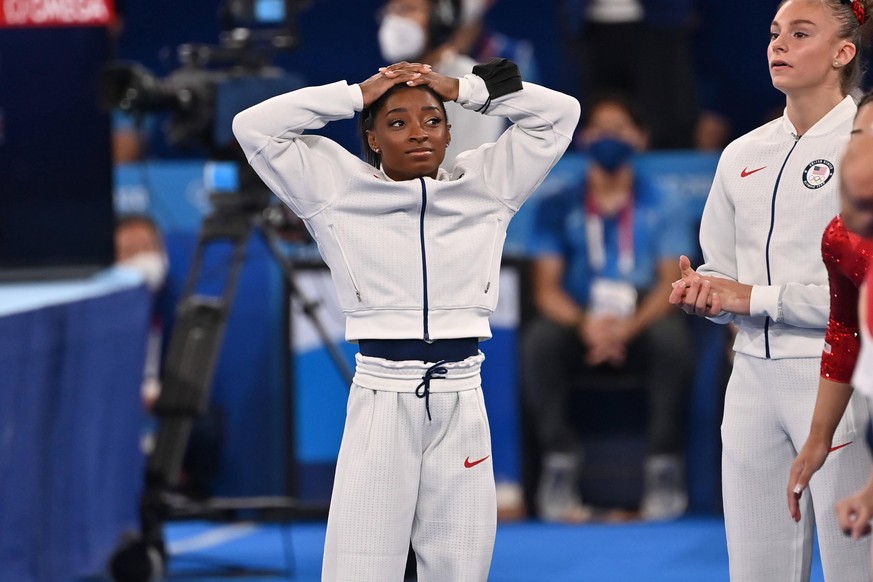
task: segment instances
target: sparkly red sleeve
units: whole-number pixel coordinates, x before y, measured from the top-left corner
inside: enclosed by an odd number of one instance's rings
[[[858,288],[865,275],[869,249],[860,238],[846,230],[840,217],[836,217],[828,226],[822,238],[822,257],[827,269],[830,288],[830,315],[821,362],[821,376],[835,382],[850,383],[851,377],[858,355],[860,344],[858,329]]]

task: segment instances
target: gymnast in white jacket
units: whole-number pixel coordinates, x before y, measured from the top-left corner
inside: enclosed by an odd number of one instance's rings
[[[480,385],[481,341],[491,337],[489,318],[497,303],[499,266],[508,222],[567,149],[579,119],[579,104],[574,98],[522,81],[514,63],[498,58],[459,79],[440,75],[426,65],[405,62],[391,65],[360,84],[337,83],[305,88],[267,100],[235,116],[233,129],[250,163],[270,189],[305,222],[330,270],[346,320],[346,339],[360,345],[329,512],[322,580],[390,582],[402,580],[410,539],[417,556],[419,580],[486,581],[489,571],[496,529],[496,506],[489,427]],[[451,136],[443,101],[455,101],[470,110],[508,118],[513,124],[495,141],[459,155],[451,168],[440,168]],[[334,120],[352,118],[359,111],[367,162],[325,137],[301,134]]]
[[[822,233],[839,210],[839,163],[849,138],[856,109],[851,93],[857,88],[864,4],[858,0],[783,0],[771,24],[768,58],[773,85],[787,96],[784,115],[731,143],[723,152],[701,221],[700,240],[705,262],[694,272],[685,256],[680,261],[681,279],[675,283],[669,300],[689,313],[736,325],[733,368],[727,388],[721,432],[723,498],[731,580],[809,581],[815,528],[826,581],[841,582],[871,581],[870,544],[848,539],[839,528],[834,508],[836,501],[863,486],[872,464],[863,436],[869,416],[862,397],[853,397],[838,425],[828,460],[813,478],[793,517],[786,511],[785,492],[791,463],[807,438],[817,394],[830,301],[827,273],[821,254]]]

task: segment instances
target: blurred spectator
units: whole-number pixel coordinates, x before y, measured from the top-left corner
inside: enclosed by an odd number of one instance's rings
[[[120,110],[111,111],[112,135],[111,145],[113,162],[117,164],[130,163],[140,161],[144,156],[146,148],[146,134],[143,116],[136,116]],[[125,0],[115,0],[115,19],[107,29],[113,59],[118,58],[117,52],[118,44],[125,30],[126,22]]]
[[[597,95],[604,92],[617,91],[630,95],[640,104],[651,124],[650,147],[654,149],[685,149],[693,147],[693,134],[698,112],[697,91],[691,48],[692,0],[564,0],[564,23],[566,27],[568,62],[577,64],[580,80],[579,94],[584,107]]]
[[[698,150],[719,151],[733,140],[766,122],[782,115],[784,96],[773,88],[766,63],[769,25],[772,20],[775,3],[761,2],[757,0],[696,0],[696,32],[694,44],[695,66],[701,111],[694,133],[694,145]],[[736,14],[742,14],[743,26],[736,26]]]
[[[430,64],[437,73],[449,76],[460,77],[471,72],[476,61],[466,54],[459,53],[455,38],[467,37],[480,20],[491,3],[487,0],[390,0],[383,6],[378,35],[378,39],[382,56],[388,64],[404,60]],[[504,130],[506,122],[503,118],[488,116],[464,109],[454,101],[445,104],[449,122],[453,128],[443,167],[450,169],[457,154],[496,140]],[[458,43],[469,46],[468,42]]]
[[[162,295],[169,270],[169,263],[162,233],[158,225],[146,214],[131,214],[122,216],[118,221],[115,234],[117,265],[136,270],[142,277],[153,296],[152,320],[149,333],[142,388],[143,404],[151,413],[161,393],[161,379],[164,343],[163,338],[171,322],[164,318],[168,305],[158,305],[164,299]],[[191,432],[186,443],[178,491],[193,498],[205,498],[210,496],[213,482],[219,473],[222,449],[224,445],[225,420],[223,410],[211,404],[205,415],[194,418]],[[153,447],[158,418],[152,416],[144,428],[142,441],[143,451],[147,454],[151,453]]]
[[[517,64],[525,80],[530,82],[541,83],[539,68],[535,56],[533,43],[526,39],[512,38],[489,27],[482,16],[464,23],[453,37],[452,42],[457,52],[471,56],[477,62],[484,63],[496,57],[506,58]],[[478,4],[483,15],[496,4],[498,0],[476,0],[471,4]]]
[[[163,288],[168,271],[168,259],[161,232],[153,220],[146,215],[138,214],[125,216],[119,219],[115,232],[116,262],[120,265],[133,269],[139,273],[155,298]],[[157,309],[153,309],[153,313],[149,336],[142,391],[144,403],[150,409],[160,393],[160,367],[163,326],[161,317]]]
[[[533,296],[539,315],[524,332],[524,390],[543,453],[537,500],[540,518],[549,521],[577,522],[589,520],[591,511],[579,497],[579,480],[582,457],[570,404],[574,390],[583,389],[592,377],[644,372],[649,406],[648,442],[642,515],[650,520],[681,516],[687,505],[684,465],[685,418],[691,379],[690,330],[664,297],[676,275],[676,261],[682,249],[693,242],[690,222],[667,195],[633,169],[632,156],[646,147],[647,137],[642,117],[628,100],[615,94],[592,103],[580,134],[580,142],[592,158],[586,174],[578,176],[580,182],[543,200],[539,207],[531,243]]]

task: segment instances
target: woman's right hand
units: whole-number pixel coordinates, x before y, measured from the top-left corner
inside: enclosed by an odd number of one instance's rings
[[[703,317],[715,317],[724,311],[739,315],[749,315],[750,311],[752,286],[731,279],[699,275],[691,266],[690,260],[683,254],[680,258],[680,269],[681,279],[673,283],[673,288],[669,297],[669,302],[680,307],[686,313]]]
[[[669,297],[669,303],[677,306],[688,314],[703,317],[718,315],[721,311],[721,304],[720,297],[712,289],[710,278],[699,276],[691,266],[690,261],[687,256],[683,255],[680,258],[680,270],[681,278],[672,284],[672,290]]]
[[[430,71],[430,65],[426,65],[418,63],[410,63],[404,62],[394,64],[388,67],[383,67],[374,75],[359,84],[363,97],[363,103],[364,107],[368,107],[380,97],[389,89],[395,85],[408,82],[419,76],[424,72]]]
[[[805,443],[792,464],[790,471],[787,492],[788,506],[791,517],[797,522],[801,519],[801,514],[799,502],[803,492],[808,486],[810,479],[823,465],[829,453],[830,442],[820,442],[810,436]]]
[[[433,90],[445,101],[453,101],[457,99],[459,90],[459,82],[457,78],[445,76],[433,71],[430,65],[403,61],[382,68],[374,75],[358,85],[362,90],[364,107],[368,107],[394,85],[404,83],[412,86],[427,85]]]

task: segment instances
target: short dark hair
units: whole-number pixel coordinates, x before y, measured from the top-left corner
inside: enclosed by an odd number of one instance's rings
[[[646,133],[649,129],[648,121],[638,104],[628,94],[618,91],[604,91],[596,94],[588,100],[579,127],[583,128],[587,127],[590,123],[594,113],[599,107],[609,104],[615,105],[619,107],[627,113],[636,127]]]
[[[368,132],[373,129],[376,116],[384,107],[387,100],[390,96],[401,90],[423,90],[433,95],[440,104],[446,124],[448,122],[448,118],[442,98],[432,89],[426,85],[409,86],[404,84],[395,84],[369,106],[361,110],[359,117],[359,129],[364,158],[368,163],[377,168],[381,167],[381,154],[377,153],[370,148],[368,138]]]

